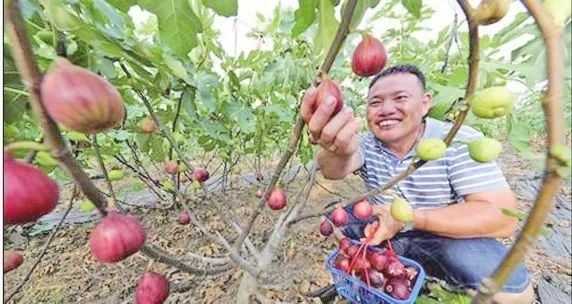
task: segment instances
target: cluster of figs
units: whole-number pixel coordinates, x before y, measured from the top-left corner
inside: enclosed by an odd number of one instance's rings
[[[103,78],[92,72],[74,65],[65,58],[58,58],[43,79],[40,87],[43,105],[48,115],[57,123],[72,131],[92,134],[108,130],[120,124],[125,117],[125,107],[122,97],[115,87]],[[54,210],[59,199],[59,185],[43,172],[32,165],[14,159],[10,154],[4,152],[4,224],[13,225],[30,223]],[[134,217],[109,208],[100,212],[107,214],[103,220],[99,222],[90,234],[89,245],[91,254],[95,260],[104,263],[115,263],[123,260],[140,250],[146,241],[146,233],[140,222]],[[169,282],[162,274],[147,270],[140,279],[135,294],[135,303],[163,303],[169,295]],[[4,273],[11,271],[23,263],[22,253],[7,250],[4,254]],[[154,133],[157,129],[157,125],[151,118],[145,118],[138,124],[141,133]],[[193,172],[193,179],[199,183],[206,181],[210,174],[204,169],[198,169]],[[165,166],[166,173],[173,174],[180,170],[177,162],[168,162]],[[190,223],[190,215],[184,211],[179,217],[179,223],[184,224]],[[122,172],[118,170],[109,178],[115,180],[122,177]]]
[[[381,292],[385,293],[398,300],[404,300],[410,297],[412,288],[415,284],[418,273],[418,269],[412,266],[405,266],[399,259],[396,253],[391,249],[373,250],[367,247],[365,243],[360,246],[353,244],[348,238],[341,239],[338,246],[339,252],[333,263],[334,267],[348,275],[351,275],[361,280],[370,288],[374,288]]]

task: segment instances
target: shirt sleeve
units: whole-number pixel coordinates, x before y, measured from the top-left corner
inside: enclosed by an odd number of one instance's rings
[[[362,133],[360,135],[358,147],[357,152],[360,157],[361,161],[361,165],[360,166],[354,173],[360,176],[365,179],[366,177],[367,179],[367,173],[366,156],[365,158],[367,145],[366,140],[366,134]]]
[[[460,197],[476,193],[495,190],[509,187],[509,186],[501,170],[496,162],[482,163],[476,162],[470,157],[467,145],[463,144],[454,144],[448,149],[447,158],[447,168],[449,181],[455,194]],[[481,133],[471,128],[465,127],[459,131],[461,136],[456,136],[465,141],[480,139],[484,137]]]

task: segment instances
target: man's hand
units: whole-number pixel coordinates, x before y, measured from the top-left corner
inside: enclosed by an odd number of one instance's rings
[[[361,240],[365,241],[369,240],[369,245],[379,245],[384,241],[393,238],[401,229],[404,223],[394,220],[390,213],[390,205],[383,205],[381,206],[374,206],[373,211],[378,217],[378,223],[373,223],[367,224],[364,230],[365,238]]]
[[[301,115],[304,121],[308,126],[312,141],[331,153],[340,156],[351,156],[358,150],[360,123],[354,116],[351,108],[345,106],[339,113],[332,117],[331,116],[335,108],[335,97],[330,95],[327,96],[313,112],[316,101],[316,88],[312,87],[306,93],[303,98],[301,106]]]

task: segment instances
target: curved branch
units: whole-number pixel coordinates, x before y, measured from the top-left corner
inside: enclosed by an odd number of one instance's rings
[[[85,194],[88,199],[92,201],[102,215],[106,215],[107,211],[105,210],[107,203],[106,199],[101,192],[91,181],[88,176],[78,165],[67,146],[56,124],[46,112],[43,104],[41,100],[41,90],[40,90],[42,75],[39,70],[36,60],[32,51],[33,49],[28,39],[23,22],[18,0],[7,0],[5,4],[4,14],[8,30],[8,36],[14,51],[12,53],[18,70],[27,89],[30,93],[30,102],[35,118],[41,125],[44,131],[45,141],[50,148],[54,157],[58,159],[61,165],[73,178],[76,185]]]
[[[472,303],[488,303],[494,294],[499,291],[537,237],[552,207],[554,197],[560,187],[561,178],[556,171],[560,163],[549,152],[551,147],[556,144],[565,144],[563,108],[564,72],[564,59],[563,28],[555,25],[540,3],[535,0],[521,0],[535,20],[543,36],[546,46],[548,88],[542,104],[546,117],[548,137],[545,172],[542,185],[536,198],[535,204],[520,234],[507,255],[493,274],[490,279],[483,279],[483,283]]]
[[[265,203],[289,160],[294,153],[299,139],[300,139],[304,124],[301,116],[299,116],[296,122],[291,135],[287,149],[283,153],[274,173],[269,184],[267,185],[263,195],[257,207],[248,220],[247,225],[234,243],[235,250],[239,250],[242,246],[243,242],[250,232],[256,219],[264,208]],[[324,73],[328,72],[341,46],[347,37],[349,25],[351,21],[357,0],[348,0],[347,4],[343,13],[341,22],[335,37],[325,59],[318,76],[319,78]]]
[[[180,258],[171,255],[159,248],[154,245],[150,244],[146,244],[141,248],[140,252],[154,259],[158,262],[160,262],[176,268],[188,273],[202,275],[213,275],[227,271],[233,268],[235,266],[231,264],[222,266],[209,269],[202,269],[193,267],[186,264],[181,261]]]

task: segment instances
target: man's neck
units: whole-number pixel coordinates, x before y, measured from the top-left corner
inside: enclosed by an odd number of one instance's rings
[[[396,156],[401,159],[403,159],[422,137],[424,132],[426,123],[424,121],[420,126],[411,136],[405,138],[401,141],[392,143],[385,143],[389,150]]]

